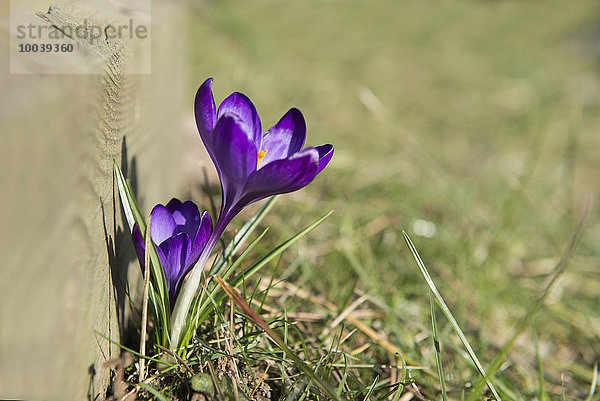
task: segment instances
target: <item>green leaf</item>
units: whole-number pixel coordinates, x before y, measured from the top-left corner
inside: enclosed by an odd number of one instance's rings
[[[122,206],[127,220],[130,231],[130,233],[133,232],[135,221],[131,204],[131,201],[128,195],[127,185],[125,179],[119,166],[115,159],[113,159],[115,173],[117,184]]]
[[[144,233],[146,228],[145,219],[138,202],[137,202],[129,181],[125,179],[119,166],[116,160],[113,159],[116,178],[122,206],[131,232],[133,231],[133,225],[137,222],[141,232]]]

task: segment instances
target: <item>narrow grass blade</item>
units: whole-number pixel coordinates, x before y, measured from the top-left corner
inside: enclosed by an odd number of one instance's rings
[[[313,230],[332,214],[333,210],[319,219],[278,246],[247,268],[242,272],[230,279],[232,287],[236,287],[243,282],[243,280],[248,278],[278,256],[301,238]],[[254,247],[266,232],[266,229],[242,254],[227,271],[222,278],[227,280],[236,270],[250,250]]]
[[[149,250],[151,274],[152,281],[149,289],[150,293],[150,297],[155,305],[156,309],[159,328],[162,334],[161,340],[161,344],[170,347],[170,303],[165,274],[159,257],[155,245],[153,241],[146,241],[145,235],[143,235],[144,241],[150,243]]]
[[[132,190],[130,183],[125,178],[116,160],[113,159],[116,178],[122,206],[131,232],[133,231],[133,227],[136,221],[140,228],[141,232],[145,232],[145,221],[144,216]]]
[[[592,401],[597,386],[598,374],[598,363],[594,364],[594,369],[593,376],[588,397],[587,397],[586,401]]]
[[[534,302],[525,315],[517,324],[514,333],[490,364],[489,373],[492,377],[505,360],[508,354],[512,349],[517,339],[529,326],[536,312],[541,308],[553,287],[565,270],[576,248],[583,233],[590,209],[591,205],[591,198],[587,198],[580,218],[571,239],[560,260],[553,270],[551,279],[545,288],[541,296]],[[474,392],[471,394],[478,394],[484,386],[480,379],[474,386]],[[474,398],[469,397],[470,400]]]
[[[440,293],[439,292],[427,270],[418,252],[412,241],[406,232],[402,231],[405,240],[416,262],[432,293],[439,305],[441,309],[466,349],[476,368],[484,379],[496,400],[502,401],[488,376],[463,332]]]
[[[290,349],[274,330],[272,330],[269,326],[246,302],[237,291],[218,276],[214,276],[224,291],[241,310],[249,316],[252,321],[265,331],[269,338],[279,346],[294,363],[296,367],[308,376],[312,382],[316,385],[329,397],[334,400],[340,400],[334,388],[326,381],[320,377],[303,361]]]
[[[230,279],[231,285],[235,287],[239,286],[244,280],[250,277],[275,258],[277,257],[302,237],[306,235],[318,226],[334,212],[331,211],[310,225],[281,244],[240,273]],[[235,272],[245,257],[249,252],[260,240],[266,232],[266,229],[261,236],[254,241],[225,273],[222,278],[227,280],[233,272]],[[210,294],[214,297],[214,292]],[[207,314],[208,310],[203,313]],[[222,296],[219,301],[223,299]]]
[[[175,359],[179,366],[182,366],[189,374],[193,376],[194,372],[190,367],[184,360],[180,358],[178,354],[167,348],[158,344],[154,344],[154,346],[167,354],[172,356]]]
[[[119,166],[115,159],[113,159],[114,164],[114,168],[117,184],[122,206],[127,220],[130,231],[132,233],[135,221],[133,216],[133,212],[130,200],[127,194],[126,183],[125,179]]]
[[[158,364],[162,364],[167,366],[169,367],[173,367],[174,365],[164,361],[151,357],[147,356],[143,356],[138,352],[119,343],[109,338],[103,334],[95,330],[94,329],[94,333],[98,335],[113,344],[137,357],[142,357],[147,360],[152,361]]]
[[[447,401],[447,395],[445,379],[441,358],[441,351],[440,342],[438,337],[438,333],[436,320],[435,313],[435,304],[433,296],[431,291],[429,291],[430,309],[432,324],[432,328],[433,338],[435,350],[435,357],[439,376],[441,392],[443,401]]]
[[[343,374],[337,389],[337,393],[339,397],[342,394],[343,390],[348,378],[348,371],[347,356],[344,352],[343,357],[344,362],[343,367]]]
[[[373,392],[379,380],[379,376],[377,376],[374,380],[367,393],[363,399],[363,401],[367,401],[369,399]]]
[[[247,270],[254,271],[259,269],[268,263],[287,249],[301,238],[313,230],[331,215],[334,211],[330,211],[330,212],[320,218],[312,224],[304,229],[281,244],[257,261]]]
[[[401,359],[402,363],[402,372],[399,385],[395,392],[394,396],[391,401],[398,401],[400,398],[403,392],[405,386],[407,375],[407,368],[405,359],[403,358],[401,354],[398,354]]]

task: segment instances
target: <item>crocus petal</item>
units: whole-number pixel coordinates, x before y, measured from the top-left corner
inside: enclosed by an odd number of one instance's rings
[[[317,174],[321,172],[327,165],[331,159],[333,155],[334,151],[334,147],[330,144],[325,144],[327,145],[323,145],[315,147],[317,150],[319,154],[319,166],[317,172]]]
[[[304,144],[306,133],[306,124],[302,113],[297,108],[292,108],[282,117],[278,123],[267,131],[263,138],[261,150],[266,152],[263,159],[261,160],[260,167],[264,167],[267,164],[275,160],[284,159],[301,150]]]
[[[195,101],[195,111],[196,123],[200,134],[205,144],[209,145],[211,142],[211,135],[216,125],[217,119],[216,107],[211,87],[213,79],[209,78],[201,85],[196,94]]]
[[[136,222],[133,228],[132,235],[134,246],[138,259],[140,263],[140,266],[144,266],[145,261],[145,245],[143,237],[137,223]]]
[[[260,149],[262,137],[262,125],[257,111],[255,107],[248,97],[241,93],[235,92],[228,96],[221,104],[218,111],[218,119],[221,119],[225,115],[230,114],[234,115],[238,118],[238,122],[242,127],[242,129],[248,133],[253,141],[257,149]]]
[[[192,258],[195,256],[196,260],[197,259],[207,242],[210,236],[212,229],[212,221],[210,215],[204,210],[200,219],[200,225],[196,235],[193,241],[193,246],[190,254]],[[195,263],[195,260],[191,262],[191,263]]]
[[[155,244],[160,244],[168,238],[172,236],[176,228],[176,224],[170,211],[164,205],[158,204],[152,211],[150,231],[151,231],[151,237]]]
[[[172,198],[165,206],[171,213],[172,214],[181,208],[182,203],[179,199],[175,198]]]
[[[174,197],[166,206],[168,210],[172,213],[173,218],[177,226],[175,231],[178,233],[186,233],[190,238],[194,238],[198,230],[200,223],[200,214],[197,205],[190,201],[182,203]]]
[[[223,184],[223,177],[233,182],[245,180],[250,174],[256,170],[257,162],[257,151],[252,138],[251,133],[244,129],[237,118],[231,115],[225,115],[219,119],[215,130],[214,145],[213,149],[217,160],[217,168]]]
[[[168,261],[167,255],[168,255],[169,248],[170,244],[167,242],[168,240],[162,244],[155,247],[156,250],[162,267],[165,272],[165,275],[168,281],[169,276],[168,276],[167,272],[171,272],[167,265]]]
[[[308,148],[285,159],[273,161],[257,171],[249,177],[245,187],[244,200],[252,202],[271,195],[286,193],[302,188],[313,180],[317,173],[319,162],[319,156],[318,151],[314,148]]]
[[[169,293],[171,300],[171,307],[173,307],[173,302],[175,295],[175,288],[177,284],[177,278],[176,273],[178,269],[177,266],[173,267],[173,260],[168,259],[170,255],[169,253],[173,248],[173,241],[175,237],[168,239],[160,245],[156,247],[156,253],[158,253],[158,258],[160,259],[160,263],[165,273],[165,278],[167,282],[167,289]]]
[[[164,262],[161,260],[170,290],[174,288],[175,283],[180,279],[184,272],[186,267],[185,264],[188,252],[191,247],[190,239],[186,234],[182,233],[174,236],[168,239],[157,248],[164,253],[166,259]]]

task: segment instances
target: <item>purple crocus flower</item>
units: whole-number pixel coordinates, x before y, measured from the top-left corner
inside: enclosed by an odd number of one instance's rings
[[[303,148],[306,135],[306,125],[302,113],[296,108],[290,109],[278,122],[263,135],[261,122],[255,107],[245,95],[237,92],[230,95],[222,102],[217,111],[211,87],[212,78],[208,78],[200,87],[195,97],[195,113],[198,130],[206,148],[216,167],[220,179],[222,190],[221,212],[215,228],[216,233],[221,231],[246,205],[273,195],[295,191],[309,184],[328,163],[333,155],[333,146],[329,144],[320,146]]]
[[[206,210],[200,215],[197,205],[190,201],[182,202],[174,198],[165,206],[161,204],[156,205],[151,213],[150,236],[156,247],[166,278],[170,299],[171,306],[173,306],[183,277],[197,261],[210,236],[212,227],[211,219]],[[144,267],[145,244],[137,222],[133,229],[133,240],[140,264]]]

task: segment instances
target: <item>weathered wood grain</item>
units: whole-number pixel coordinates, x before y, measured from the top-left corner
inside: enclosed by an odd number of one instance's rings
[[[168,5],[153,4],[152,37],[152,75],[123,75],[124,63],[135,60],[136,54],[116,54],[105,59],[100,75],[10,75],[8,69],[8,20],[2,20],[0,100],[1,167],[0,248],[0,398],[67,400],[103,399],[109,372],[104,363],[119,354],[119,350],[95,334],[95,330],[119,341],[123,328],[124,308],[127,302],[122,288],[127,277],[135,281],[140,270],[133,262],[129,234],[124,227],[114,186],[112,161],[115,157],[135,180],[141,202],[147,210],[155,203],[167,201],[182,186],[180,170],[183,64],[184,12],[171,1]],[[57,10],[45,21],[33,12],[12,16],[41,23],[52,23],[52,17],[67,21],[93,17],[91,10],[106,2],[77,1],[73,7]],[[80,63],[99,62],[82,56]],[[120,12],[128,12],[125,5]]]

